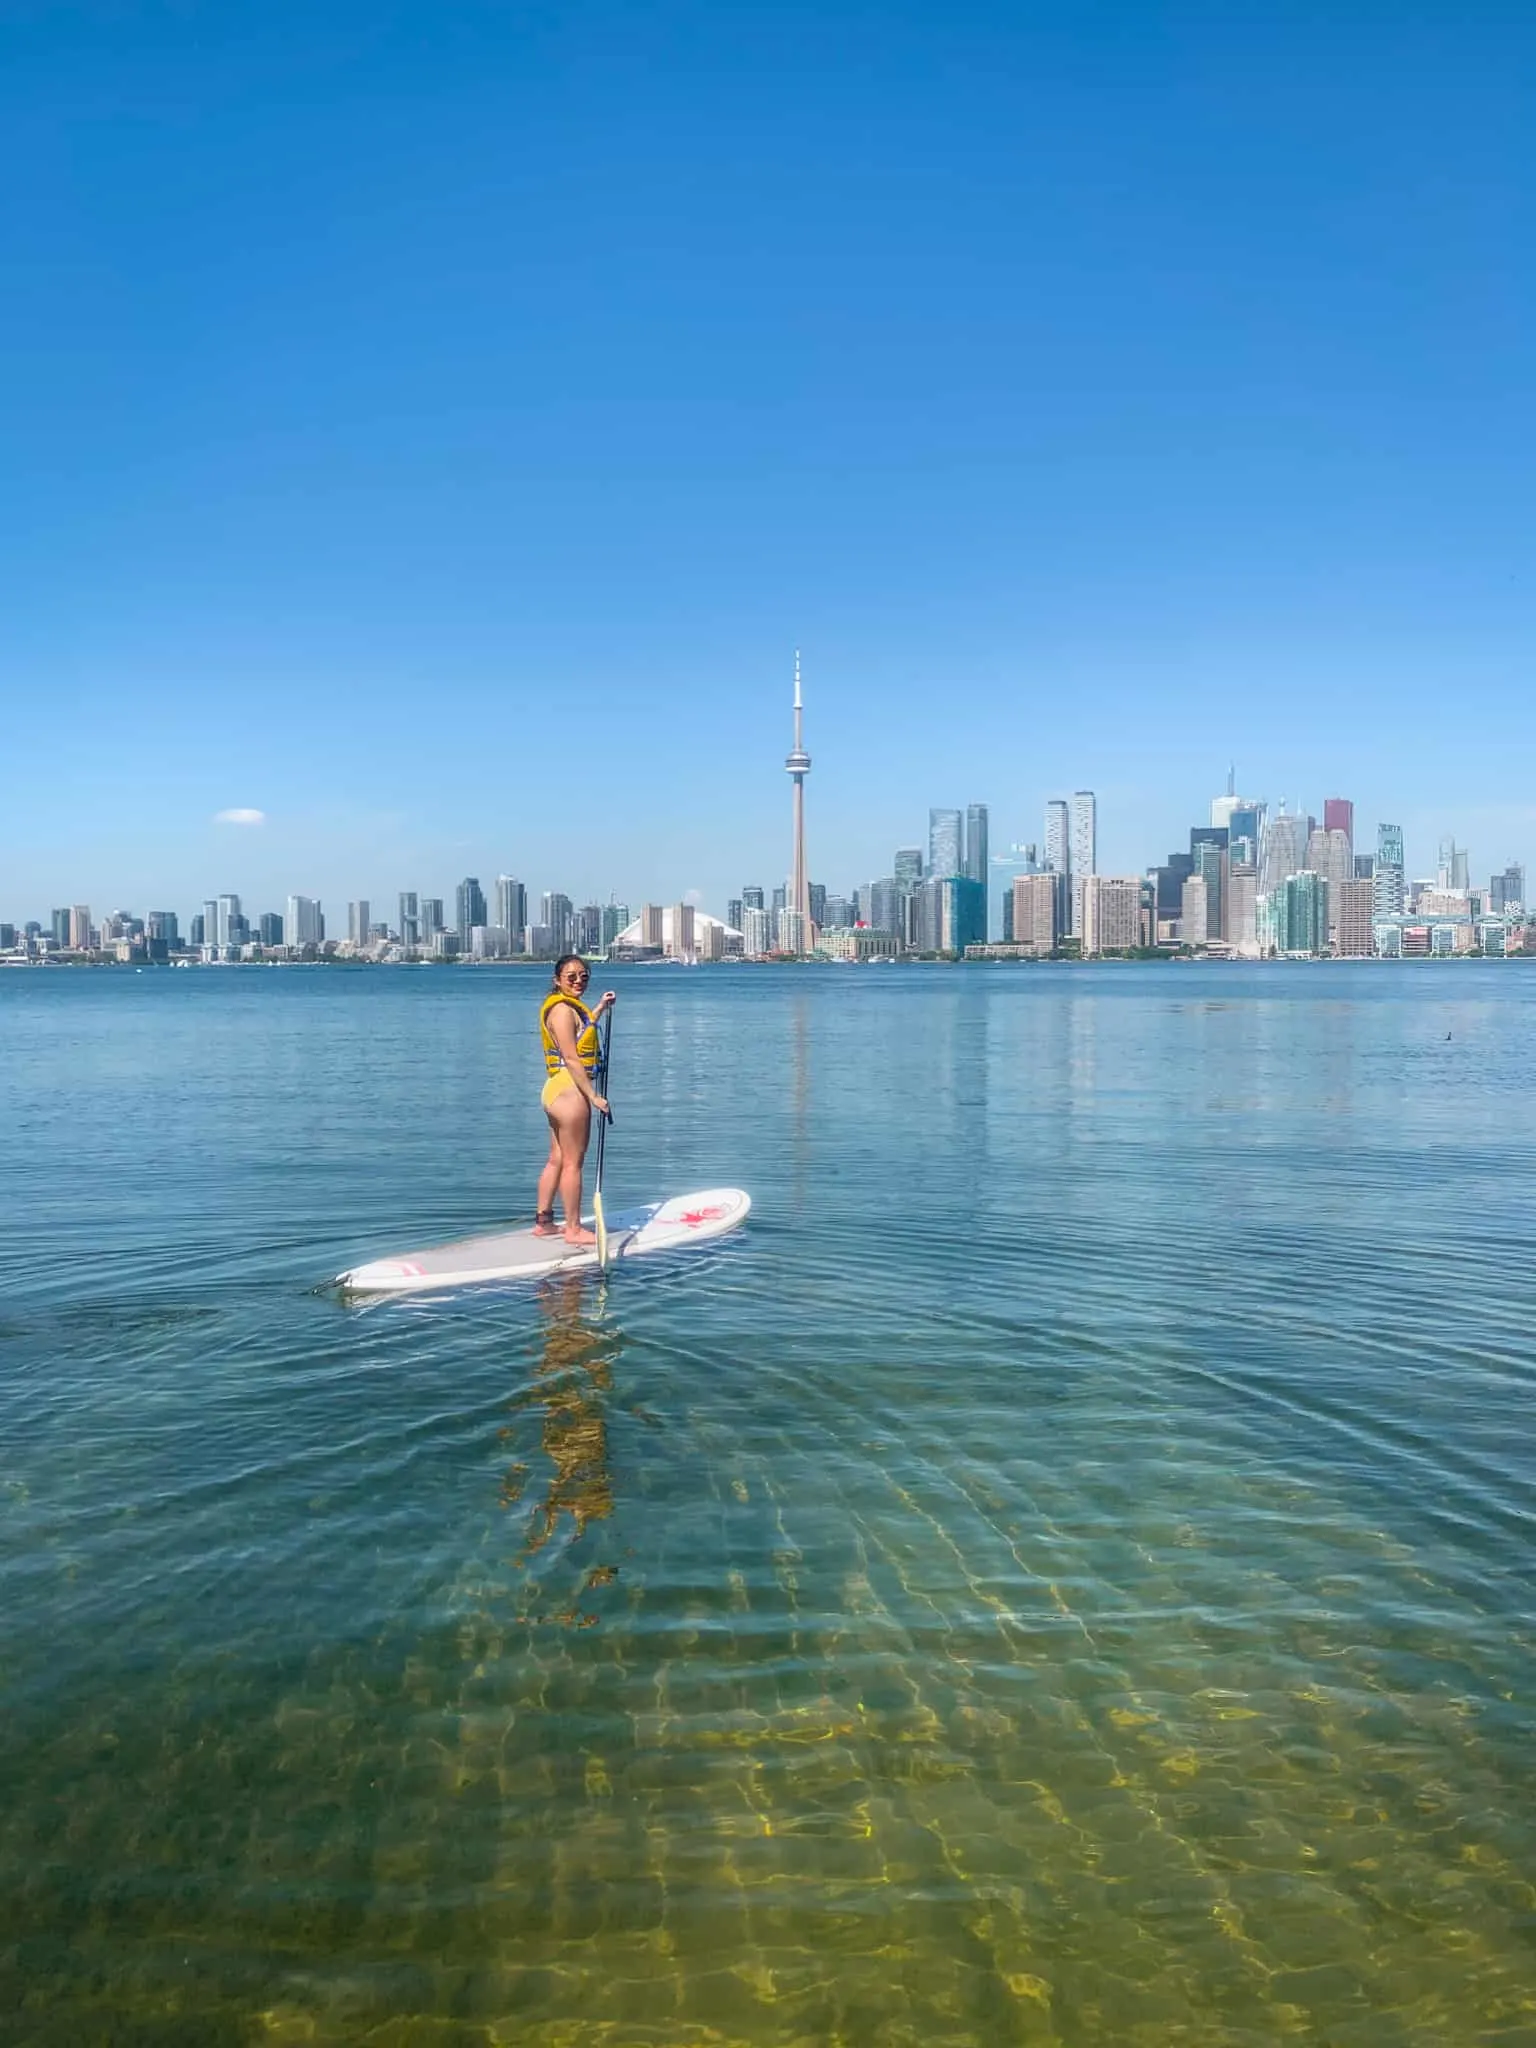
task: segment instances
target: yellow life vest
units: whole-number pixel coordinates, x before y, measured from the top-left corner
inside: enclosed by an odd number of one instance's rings
[[[541,1007],[539,1023],[542,1048],[548,1073],[552,1075],[564,1069],[565,1061],[549,1027],[550,1016],[558,1005],[567,1004],[576,1010],[586,1026],[578,1035],[576,1048],[578,1059],[589,1075],[595,1073],[600,1055],[599,1037],[593,1012],[581,1001],[562,990],[554,990],[546,997]]]

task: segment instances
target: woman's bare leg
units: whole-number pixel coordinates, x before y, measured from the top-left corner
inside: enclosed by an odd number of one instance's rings
[[[581,1225],[581,1195],[583,1166],[590,1132],[591,1110],[584,1095],[574,1087],[559,1095],[547,1113],[555,1131],[559,1150],[558,1186],[565,1216],[564,1239],[569,1243],[587,1245],[596,1244],[596,1236]]]
[[[560,1174],[562,1154],[558,1130],[553,1116],[546,1112],[551,1126],[551,1143],[549,1155],[539,1177],[536,1201],[537,1215],[552,1214]],[[535,1223],[536,1234],[551,1236],[555,1234],[554,1224],[542,1225]]]

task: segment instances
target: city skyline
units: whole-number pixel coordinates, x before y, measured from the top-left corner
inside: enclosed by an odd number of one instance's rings
[[[1506,949],[1504,933],[1518,923],[1524,951],[1525,869],[1515,861],[1474,885],[1469,850],[1451,834],[1439,837],[1434,877],[1410,872],[1402,824],[1379,821],[1372,853],[1356,845],[1354,799],[1326,795],[1320,815],[1237,792],[1235,762],[1203,821],[1189,826],[1189,850],[1116,876],[1098,862],[1098,793],[1084,787],[1046,802],[1041,839],[990,858],[990,807],[984,802],[929,807],[927,847],[896,847],[885,876],[839,888],[811,881],[807,870],[801,672],[796,650],[793,693],[794,745],[785,763],[793,782],[789,875],[780,885],[744,884],[722,919],[689,894],[667,903],[644,902],[636,919],[616,897],[579,904],[564,891],[543,891],[535,920],[527,884],[507,871],[496,875],[489,897],[477,874],[460,878],[448,916],[444,898],[401,888],[395,925],[372,917],[370,897],[347,899],[346,951],[489,961],[624,948],[694,954],[714,961],[739,950],[750,958],[824,950],[852,958],[959,952],[990,943],[1048,953],[1067,943],[1085,953],[1165,946],[1212,948],[1251,958],[1281,953],[1388,954]],[[290,892],[284,912],[246,916],[239,891],[206,898],[182,931],[177,910],[105,912],[97,929],[88,904],[54,905],[48,919],[0,920],[0,949],[36,954],[118,948],[160,959],[188,949],[207,958],[243,958],[246,949],[330,950],[340,943],[316,898]]]

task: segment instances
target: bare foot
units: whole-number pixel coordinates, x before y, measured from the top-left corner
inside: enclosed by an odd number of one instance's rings
[[[532,1235],[541,1238],[552,1238],[558,1234],[556,1227],[553,1222],[545,1223],[536,1221],[532,1228]]]
[[[567,1227],[563,1234],[565,1242],[572,1245],[586,1247],[595,1246],[598,1241],[595,1234],[581,1226],[573,1228]]]

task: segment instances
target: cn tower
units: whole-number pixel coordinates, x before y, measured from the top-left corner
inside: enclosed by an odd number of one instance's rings
[[[809,952],[812,944],[809,885],[805,854],[804,811],[804,779],[811,766],[811,758],[803,747],[800,655],[796,649],[794,668],[794,745],[784,764],[793,781],[793,840],[790,897],[790,906],[800,917],[800,951]]]

